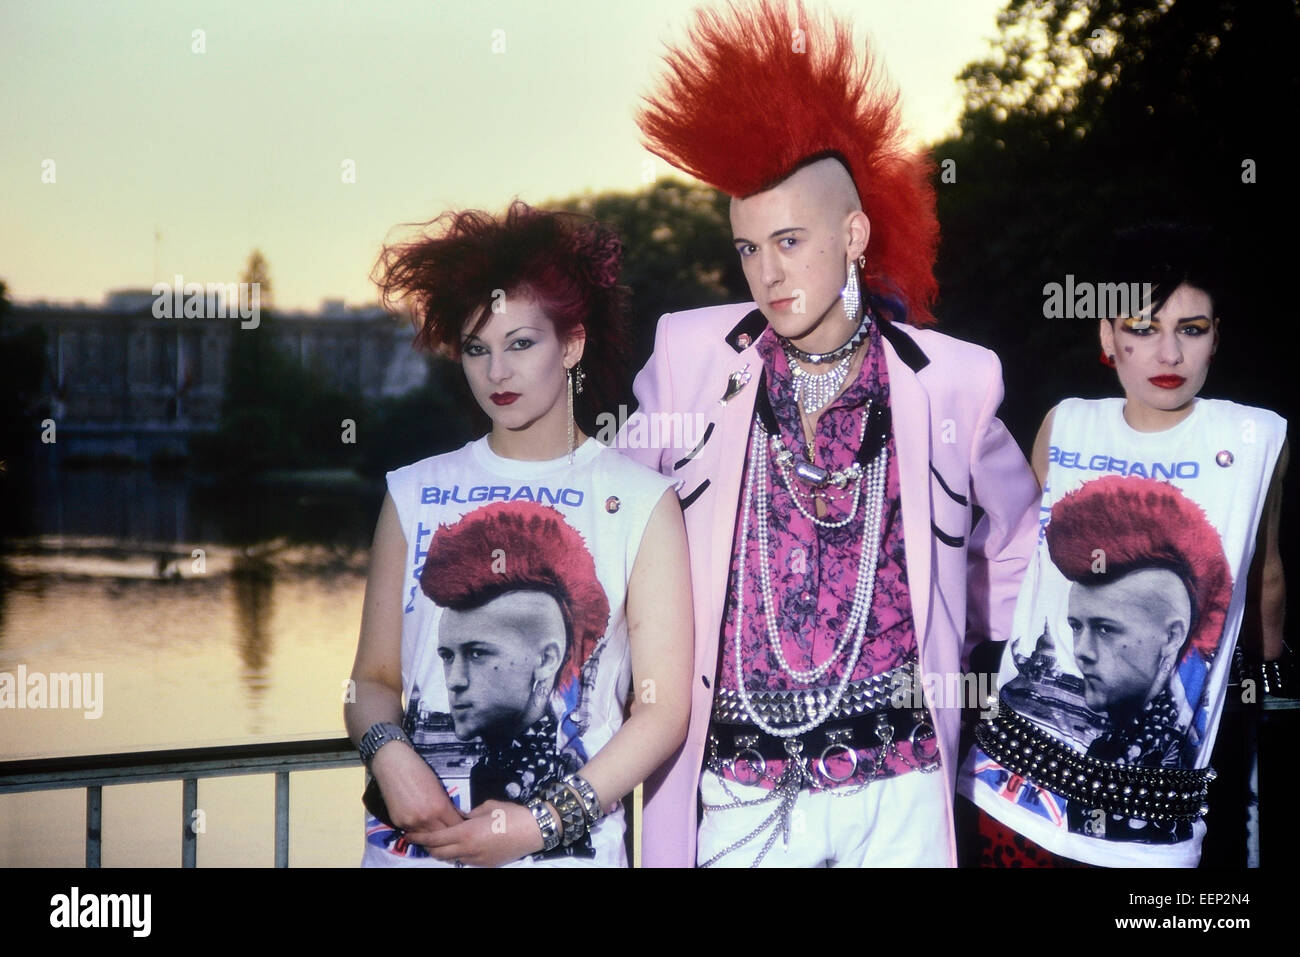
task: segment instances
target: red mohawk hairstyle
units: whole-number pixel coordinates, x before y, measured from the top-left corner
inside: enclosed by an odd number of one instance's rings
[[[579,677],[581,668],[604,634],[610,611],[608,600],[598,579],[592,557],[580,533],[567,523],[555,509],[529,501],[490,503],[471,512],[452,525],[441,525],[432,537],[420,578],[421,590],[436,604],[461,611],[476,608],[510,591],[531,590],[548,592],[560,607],[569,641],[555,684],[558,690]]]
[[[1061,498],[1053,507],[1045,534],[1051,560],[1067,580],[1086,585],[1104,584],[1143,568],[1166,568],[1181,577],[1190,597],[1192,613],[1188,642],[1209,660],[1218,649],[1232,592],[1232,579],[1219,534],[1199,506],[1170,483],[1142,477],[1109,475],[1090,482]],[[1104,553],[1105,571],[1094,572],[1097,548]]]
[[[699,9],[686,46],[666,53],[667,73],[659,90],[646,98],[637,118],[648,149],[679,169],[732,196],[743,198],[773,187],[809,162],[832,155],[846,164],[871,227],[864,280],[869,292],[902,300],[912,324],[927,325],[935,321],[929,310],[938,290],[933,268],[939,238],[930,158],[907,148],[900,125],[897,91],[887,86],[867,48],[859,57],[849,24],[833,19],[827,25],[807,16],[800,1],[792,14],[784,0],[761,0],[743,6],[731,1],[724,11]]]

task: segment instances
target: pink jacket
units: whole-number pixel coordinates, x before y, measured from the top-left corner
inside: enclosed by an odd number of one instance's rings
[[[925,695],[936,724],[942,763],[948,778],[949,813],[945,822],[952,864],[956,863],[951,808],[957,766],[961,700],[942,686],[960,673],[968,647],[982,640],[1007,638],[1019,585],[1036,542],[1039,487],[1016,443],[995,415],[1003,397],[1000,362],[990,350],[928,330],[882,323],[900,478],[907,571],[922,674],[930,676]],[[643,864],[649,867],[687,867],[695,865],[698,781],[703,762],[736,513],[739,506],[743,463],[763,362],[754,344],[768,323],[752,302],[667,314],[658,323],[654,353],[633,384],[641,413],[703,414],[695,448],[628,447],[639,443],[629,421],[618,443],[631,457],[678,480],[689,543],[696,631],[692,710],[686,742],[647,782],[642,845]],[[747,371],[751,378],[721,406],[731,373]],[[972,504],[984,510],[982,520],[972,529]]]

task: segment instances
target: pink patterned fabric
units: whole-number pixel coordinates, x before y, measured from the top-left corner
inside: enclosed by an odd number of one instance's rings
[[[786,661],[794,668],[808,670],[831,656],[851,611],[862,546],[862,502],[854,519],[840,529],[819,528],[796,508],[770,452],[755,447],[751,438],[743,479],[747,484],[753,467],[766,468],[770,502],[768,517],[770,555],[762,555],[758,540],[757,493],[750,507],[743,622],[740,637],[743,678],[747,691],[836,687],[849,657],[848,649],[813,685],[802,685],[783,672],[770,646],[760,583],[760,562],[768,565],[778,617],[777,629]],[[870,615],[860,656],[850,680],[857,681],[894,668],[916,657],[916,642],[906,568],[897,458],[892,427],[886,440],[889,455],[882,523],[884,531]],[[889,406],[889,384],[879,329],[873,322],[867,352],[856,380],[819,415],[816,436],[816,464],[831,471],[848,467],[856,458],[867,400]],[[769,326],[755,344],[764,362],[766,389],[785,446],[801,458],[807,458],[802,426],[793,395],[792,374],[785,354]],[[718,679],[719,686],[736,691],[735,644],[742,509],[737,510]],[[914,769],[908,744],[898,744],[906,760],[890,754],[879,774],[890,777]],[[874,765],[877,748],[859,752],[857,773],[843,784],[861,783]],[[830,501],[825,519],[836,520],[848,515],[853,500],[847,490],[840,501]],[[847,774],[853,763],[839,750],[826,763],[835,778]],[[782,762],[769,761],[762,786],[770,788],[782,770]],[[728,779],[754,785],[754,776],[742,760],[739,775],[728,769]],[[820,785],[830,786],[816,771],[817,755],[811,755],[808,770]],[[811,497],[800,494],[805,507],[812,511]],[[933,755],[933,745],[922,748],[927,759]]]

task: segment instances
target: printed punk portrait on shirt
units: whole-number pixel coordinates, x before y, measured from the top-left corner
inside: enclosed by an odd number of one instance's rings
[[[1220,538],[1200,507],[1172,484],[1143,477],[1111,475],[1091,481],[1055,502],[1044,534],[1049,560],[1035,571],[1044,576],[1034,622],[1042,627],[1035,639],[1017,639],[1012,652],[1017,674],[1002,685],[1002,700],[1016,711],[1062,738],[1076,750],[1105,762],[1138,767],[1193,768],[1210,720],[1209,678],[1234,585]],[[1183,840],[1190,836],[1190,822],[1138,822],[1112,813],[1099,822],[1097,810],[1066,803],[1067,829],[1084,835],[1104,832],[1107,839],[1160,843]]]
[[[420,588],[441,610],[436,619],[436,652],[441,664],[428,677],[441,678],[446,696],[413,686],[403,723],[417,751],[430,763],[459,808],[465,812],[489,799],[516,802],[526,800],[550,783],[578,771],[589,759],[582,738],[587,726],[592,686],[610,610],[591,555],[581,535],[550,506],[522,501],[484,505],[434,533],[420,577]],[[564,852],[583,856],[594,854],[588,835]]]

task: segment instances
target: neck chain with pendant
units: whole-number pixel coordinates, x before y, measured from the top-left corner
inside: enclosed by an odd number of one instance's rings
[[[770,435],[767,439],[773,461],[792,500],[800,512],[817,526],[828,528],[840,528],[852,521],[857,512],[863,480],[863,468],[856,459],[845,469],[830,470],[797,458],[784,444],[779,435]],[[829,502],[832,498],[827,493],[832,487],[840,492],[839,501],[851,494],[852,504],[849,514],[840,521],[827,521],[816,516],[816,498]],[[863,445],[873,403],[868,401],[863,410],[858,439],[858,448]],[[799,485],[795,482],[796,478],[813,487],[808,507],[801,501]]]

